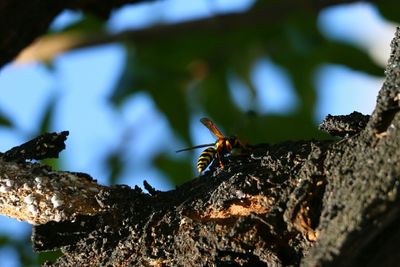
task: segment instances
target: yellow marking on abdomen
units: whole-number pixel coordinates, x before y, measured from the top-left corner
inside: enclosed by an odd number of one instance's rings
[[[203,151],[199,157],[197,164],[197,168],[199,173],[200,173],[205,169],[207,168],[214,158],[216,153],[216,149],[213,147],[209,147]]]

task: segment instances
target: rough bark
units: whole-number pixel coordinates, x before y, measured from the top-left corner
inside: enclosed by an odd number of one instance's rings
[[[38,160],[53,157],[58,157],[59,152],[65,148],[64,142],[69,132],[63,132],[59,134],[53,133],[45,134],[41,136],[1,154],[0,161],[0,213],[29,223],[34,225],[39,224],[43,224],[52,221],[73,221],[77,215],[93,215],[103,210],[101,203],[96,200],[96,197],[103,187],[99,185],[88,175],[82,173],[62,172],[53,171],[47,166],[33,162],[25,162],[28,160]]]
[[[329,117],[322,127],[344,137],[340,140],[288,142],[272,145],[264,144],[253,146],[249,153],[235,156],[226,154],[224,170],[215,164],[203,175],[171,191],[159,192],[146,183],[149,195],[137,187],[133,189],[125,186],[102,187],[87,176],[49,170],[46,166],[24,161],[35,157],[19,147],[2,155],[0,173],[0,188],[7,187],[15,192],[12,198],[8,196],[10,189],[0,193],[0,205],[5,203],[23,214],[30,214],[33,210],[23,206],[43,199],[36,207],[35,215],[50,218],[43,221],[27,220],[35,224],[32,237],[34,249],[38,251],[60,249],[65,254],[54,263],[46,263],[47,266],[332,266],[395,266],[400,262],[400,257],[396,250],[399,245],[400,233],[397,226],[400,221],[400,153],[399,148],[400,110],[400,29],[392,43],[392,52],[386,71],[386,79],[379,94],[376,109],[370,117],[354,113],[346,117]],[[33,148],[61,147],[65,133],[58,138],[39,138],[25,146]],[[38,174],[47,183],[40,183],[44,187],[34,191],[35,196],[32,202],[23,193],[38,187],[35,183]],[[55,193],[71,198],[56,206],[46,196]],[[79,209],[83,204],[93,208],[88,213],[86,209]],[[53,213],[64,215],[54,220]],[[82,190],[74,195],[68,190]],[[39,157],[47,155],[39,150]]]
[[[400,120],[400,29],[392,43],[392,53],[386,71],[386,79],[379,94],[376,108],[370,118],[356,114],[345,117],[329,117],[322,128],[336,135],[345,137],[340,140],[288,142],[273,145],[263,144],[254,146],[248,154],[238,156],[226,155],[224,170],[213,164],[209,172],[169,192],[159,192],[147,184],[148,193],[122,185],[107,187],[99,185],[88,175],[69,172],[57,172],[44,165],[27,160],[56,156],[63,147],[66,133],[46,135],[0,155],[0,213],[34,224],[32,239],[34,249],[38,251],[60,249],[65,253],[57,262],[46,264],[53,266],[274,266],[392,266],[400,264],[400,256],[396,250],[400,243],[400,232],[397,227],[400,220],[399,190],[400,164],[399,138]],[[26,14],[15,18],[10,15],[2,18],[6,23],[1,23],[0,30],[5,37],[0,43],[2,53],[0,65],[10,60],[25,46],[45,30],[53,17],[64,8],[59,2],[46,6],[47,1],[25,1]],[[21,8],[22,1],[0,3],[0,13]],[[4,25],[15,25],[16,34],[12,34]]]

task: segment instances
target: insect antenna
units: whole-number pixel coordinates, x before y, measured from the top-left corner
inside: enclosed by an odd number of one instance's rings
[[[214,143],[209,143],[211,144],[207,144],[199,145],[191,147],[178,150],[175,152],[178,153],[184,151],[186,151],[190,150],[204,147],[213,146],[216,144]]]

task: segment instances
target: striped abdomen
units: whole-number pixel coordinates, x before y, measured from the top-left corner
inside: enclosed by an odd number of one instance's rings
[[[199,157],[197,164],[197,168],[199,173],[200,173],[207,168],[214,158],[216,153],[216,149],[213,147],[209,147],[203,151]]]

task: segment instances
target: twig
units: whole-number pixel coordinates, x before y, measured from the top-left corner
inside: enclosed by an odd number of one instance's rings
[[[64,131],[60,133],[46,133],[27,142],[19,146],[17,146],[9,150],[2,156],[5,161],[23,161],[31,159],[35,160],[39,160],[49,158],[58,158],[59,153],[65,148],[65,141],[69,133],[68,131]]]

